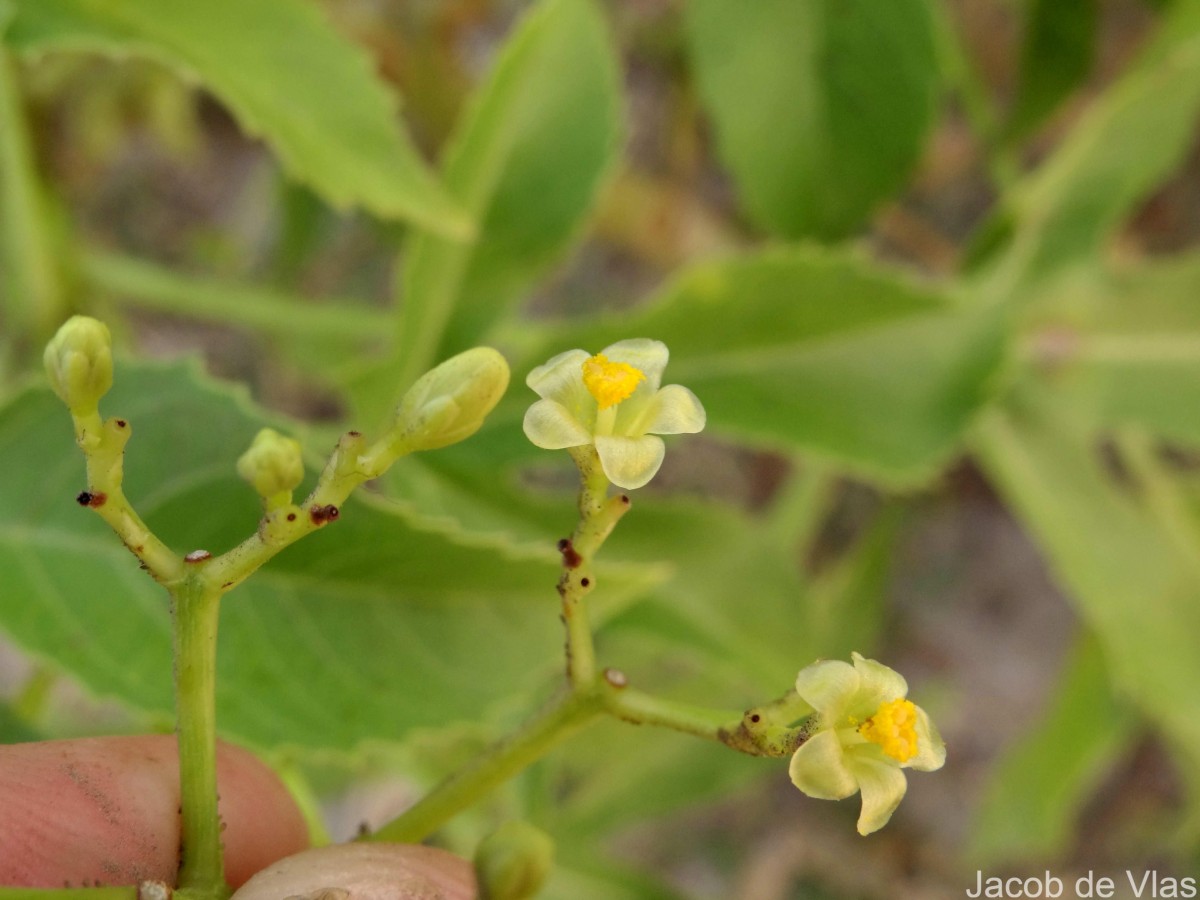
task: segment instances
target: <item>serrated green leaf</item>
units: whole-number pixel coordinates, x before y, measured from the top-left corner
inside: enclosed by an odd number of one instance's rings
[[[989,290],[999,297],[1016,296],[1019,288],[1094,255],[1121,221],[1178,165],[1192,145],[1200,103],[1200,2],[1187,0],[1172,9],[1141,61],[1102,95],[1046,161],[1013,189],[996,216],[1013,222],[1013,241],[995,262]]]
[[[1020,70],[1017,94],[1007,128],[1010,136],[1018,136],[1035,127],[1065,99],[1086,77],[1093,58],[1098,15],[1096,0],[1028,0],[1020,61]]]
[[[478,239],[468,247],[427,235],[417,235],[407,255],[403,284],[403,307],[398,355],[404,368],[401,386],[414,379],[437,359],[469,347],[509,308],[534,278],[565,251],[592,207],[598,188],[614,159],[620,127],[619,70],[603,19],[592,0],[544,0],[529,10],[502,50],[486,82],[479,89],[450,144],[444,164],[444,181],[457,200],[481,223]]]
[[[541,345],[539,362],[575,345],[595,351],[612,341],[637,335],[665,340],[673,355],[664,378],[691,388],[706,406],[709,430],[763,446],[813,452],[874,479],[909,482],[926,475],[957,448],[962,429],[988,397],[988,383],[999,363],[1006,336],[996,313],[956,308],[944,294],[844,254],[801,247],[693,266],[641,307],[623,315],[574,321],[556,330]]]
[[[1039,722],[1004,751],[1000,761],[990,773],[972,841],[972,854],[983,864],[994,867],[1006,861],[1054,858],[1068,847],[1081,808],[1099,780],[1136,735],[1136,718],[1113,697],[1100,645],[1087,634],[1076,642],[1050,705]]]
[[[227,734],[252,744],[346,750],[365,740],[401,740],[409,729],[477,718],[497,701],[538,685],[560,663],[561,637],[553,586],[560,566],[551,546],[537,552],[496,539],[478,540],[379,500],[348,502],[339,521],[279,555],[256,577],[223,600],[218,676],[219,727]],[[0,602],[0,626],[28,651],[79,678],[89,689],[146,710],[169,711],[173,703],[167,599],[97,517],[78,507],[73,498],[83,485],[83,461],[73,443],[68,415],[48,390],[21,394],[0,411],[0,471],[7,473],[0,497],[0,562],[8,580]],[[103,408],[127,418],[134,432],[126,456],[128,496],[154,530],[181,552],[202,548],[217,553],[233,545],[255,526],[258,502],[234,474],[235,460],[265,419],[227,391],[197,378],[191,367],[122,367]],[[606,576],[606,595],[621,597],[622,578]]]
[[[61,49],[148,56],[199,82],[225,104],[248,133],[265,139],[292,177],[309,185],[335,206],[358,206],[383,218],[406,218],[444,234],[466,237],[471,223],[438,183],[398,123],[394,98],[374,75],[367,56],[325,23],[315,3],[292,0],[211,0],[200,5],[186,0],[122,0],[100,3],[89,0],[21,0],[8,39],[15,49],[29,54]]]
[[[718,151],[737,181],[746,210],[760,226],[786,237],[839,237],[855,230],[874,206],[902,185],[917,160],[932,119],[937,70],[930,18],[923,0],[891,0],[883,5],[869,0],[805,2],[769,0],[738,4],[715,0],[694,0],[686,6],[689,43],[700,92],[715,127]]]
[[[1195,653],[1194,638],[1200,631],[1200,548],[1185,546],[1167,522],[1114,483],[1104,467],[1087,421],[1080,422],[1072,409],[1045,392],[1028,386],[1015,393],[1007,411],[996,411],[983,420],[972,442],[985,470],[1039,544],[1050,569],[1101,643],[1114,683],[1144,710],[1181,749],[1200,747],[1200,701],[1193,686],[1200,682],[1200,656]]]

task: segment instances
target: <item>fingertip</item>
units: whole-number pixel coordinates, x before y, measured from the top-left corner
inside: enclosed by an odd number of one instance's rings
[[[176,742],[172,735],[93,738],[0,746],[0,884],[35,887],[133,884],[147,879],[174,883],[179,857],[179,793]],[[304,820],[285,786],[267,766],[247,751],[223,743],[218,750],[218,778],[228,877],[235,886],[269,863],[308,846]]]

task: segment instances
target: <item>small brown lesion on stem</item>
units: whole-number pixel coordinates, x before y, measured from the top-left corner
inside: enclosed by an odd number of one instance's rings
[[[330,504],[324,505],[313,505],[309,510],[310,518],[313,524],[319,527],[336,520],[340,515],[340,511],[336,505]]]

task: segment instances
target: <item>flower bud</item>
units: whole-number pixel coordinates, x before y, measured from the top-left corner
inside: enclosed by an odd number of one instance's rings
[[[533,896],[539,891],[552,869],[555,849],[552,839],[542,830],[526,822],[511,820],[503,824],[484,839],[476,850],[475,867],[482,898],[486,900],[524,900]]]
[[[282,497],[281,503],[288,502],[292,490],[300,484],[304,475],[301,447],[298,441],[283,436],[271,428],[262,428],[255,437],[250,447],[238,460],[237,469],[239,476],[252,485],[260,496],[268,500]]]
[[[100,399],[111,388],[113,381],[113,368],[110,331],[105,324],[93,318],[76,315],[67,320],[47,345],[44,355],[45,368],[53,389],[76,417],[95,413]]]
[[[452,357],[421,377],[407,392],[397,408],[393,434],[396,442],[408,451],[435,449],[461,441],[479,429],[506,389],[509,381],[509,367],[503,356],[493,348],[477,347]]]

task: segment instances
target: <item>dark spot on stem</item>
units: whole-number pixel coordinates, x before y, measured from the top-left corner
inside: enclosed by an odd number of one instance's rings
[[[559,541],[557,547],[562,556],[564,566],[569,569],[577,568],[582,562],[582,557],[575,549],[571,541],[565,537]]]
[[[339,508],[332,504],[321,506],[315,505],[310,508],[310,518],[314,525],[321,526],[328,522],[336,520],[340,514]]]
[[[103,492],[95,492],[83,491],[76,497],[76,501],[82,506],[97,508],[103,505],[107,499],[107,495]]]
[[[756,713],[750,716],[750,721],[753,723],[757,723],[761,721],[761,716]]]
[[[347,435],[352,438],[356,438],[361,436],[360,432],[356,430],[347,431]]]
[[[76,496],[76,502],[80,505],[85,507],[90,505],[92,498],[91,493],[84,491]]]
[[[118,419],[114,421],[118,428],[123,428],[127,427],[127,421],[123,419]]]
[[[589,587],[591,583],[589,578],[585,577],[580,580],[581,586],[585,588]]]
[[[288,521],[295,521],[296,517],[296,513],[289,513],[286,517]]]
[[[621,494],[620,497],[620,502],[625,505],[629,505],[631,501],[627,494]]]

